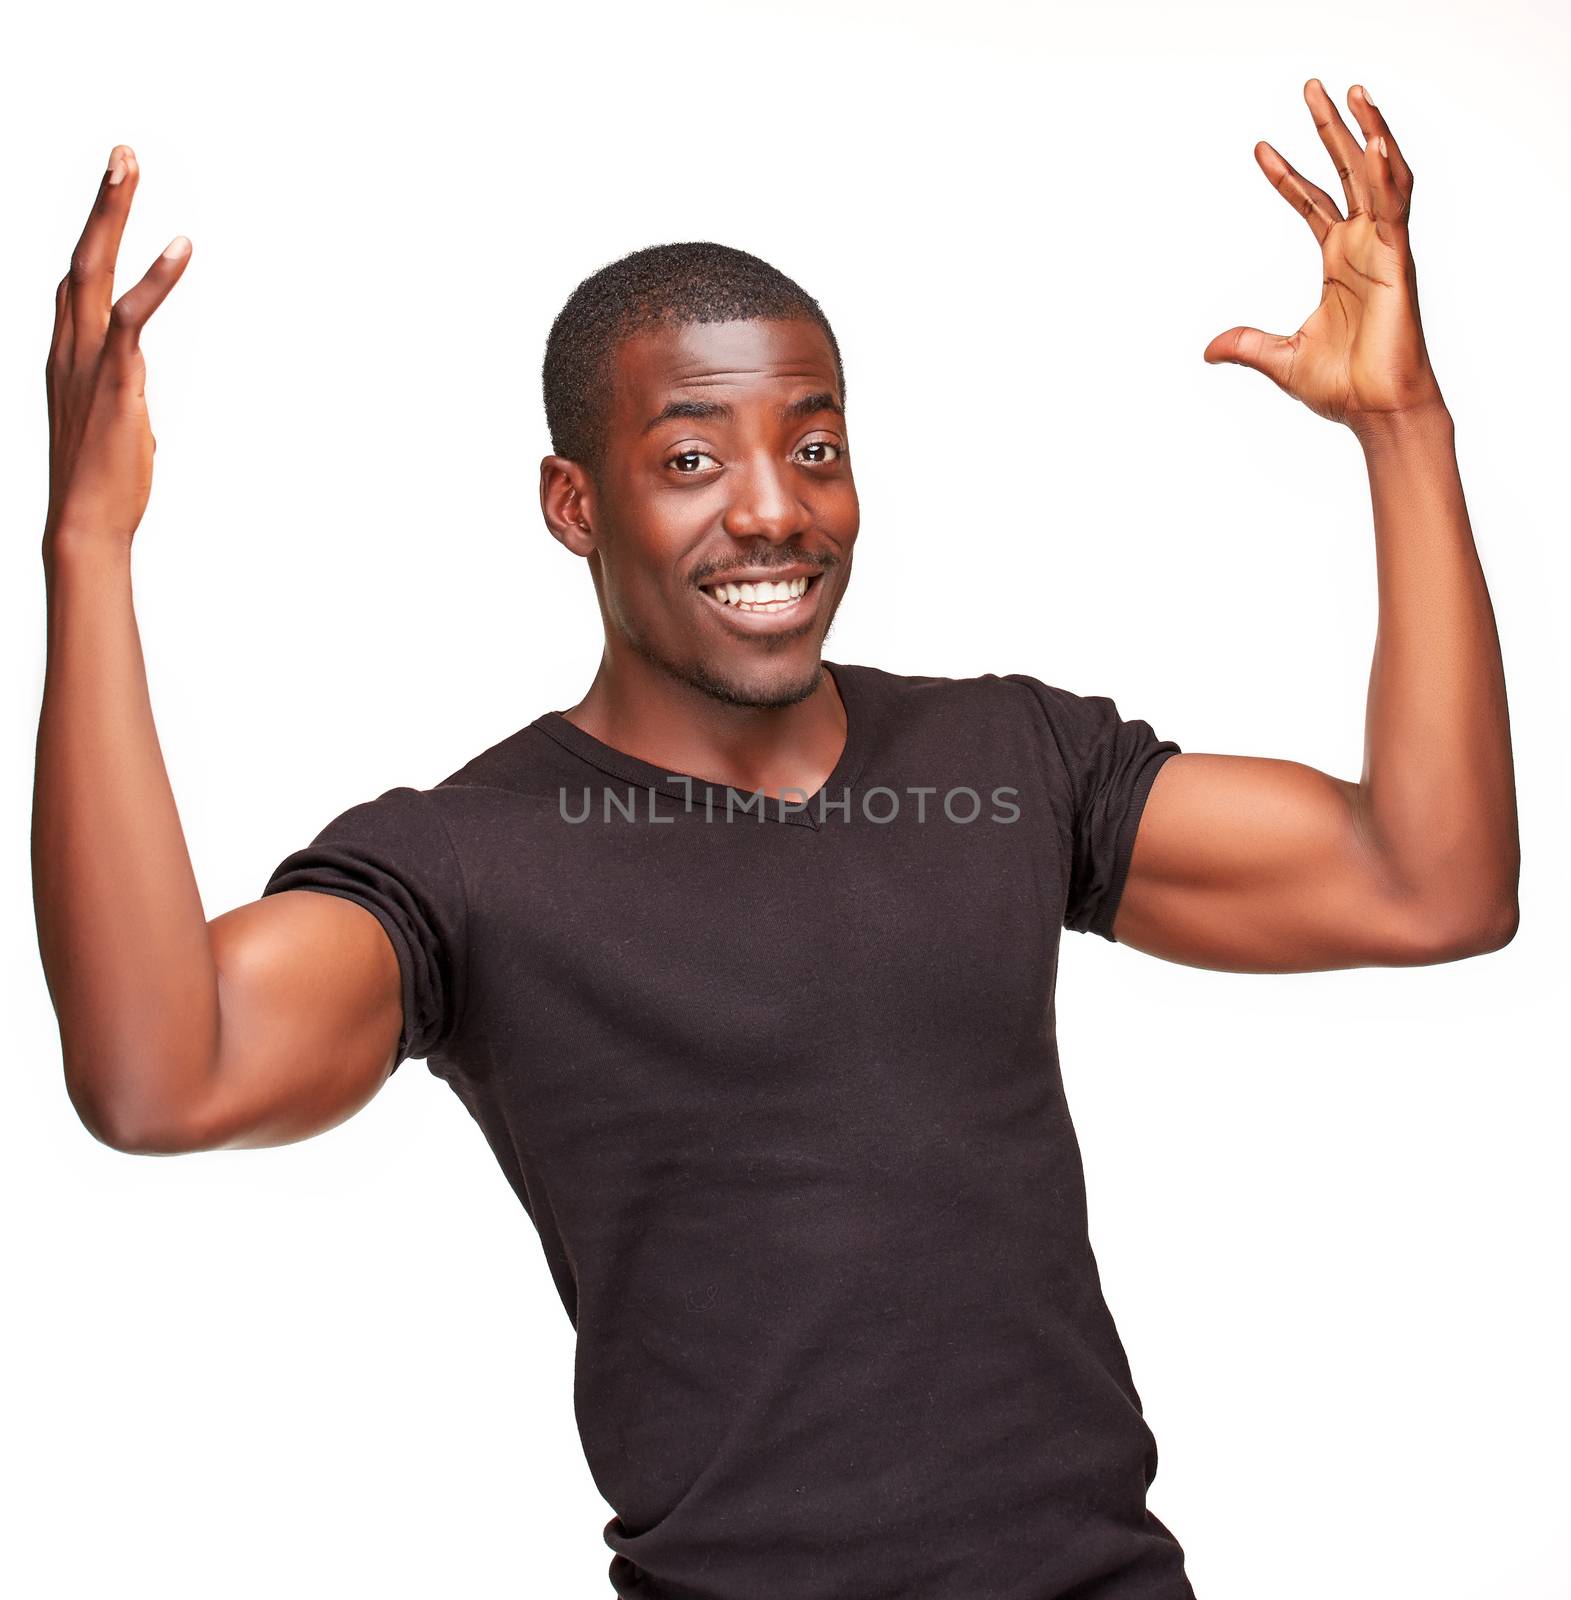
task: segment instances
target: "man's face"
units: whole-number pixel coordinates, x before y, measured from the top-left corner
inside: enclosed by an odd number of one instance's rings
[[[860,515],[833,352],[820,327],[807,320],[751,320],[673,327],[631,336],[617,350],[605,466],[593,502],[594,551],[590,558],[612,650],[619,638],[647,662],[723,701],[756,706],[791,705],[811,694],[820,681],[822,644],[848,582]]]

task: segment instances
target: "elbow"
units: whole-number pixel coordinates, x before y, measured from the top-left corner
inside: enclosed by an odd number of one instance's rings
[[[124,1120],[112,1097],[102,1091],[103,1076],[77,1064],[68,1056],[65,1062],[65,1082],[67,1095],[80,1122],[99,1143],[113,1150],[125,1150],[122,1135]]]
[[[1472,953],[1483,954],[1501,949],[1513,940],[1519,928],[1519,904],[1514,896],[1484,931],[1482,944]]]
[[[182,1134],[166,1123],[139,1123],[133,1122],[113,1128],[108,1137],[100,1136],[101,1142],[120,1153],[135,1155],[171,1155],[188,1153],[201,1147],[192,1143]]]
[[[1502,949],[1512,941],[1519,927],[1519,905],[1514,893],[1508,900],[1482,914],[1476,906],[1457,910],[1445,915],[1433,915],[1426,919],[1420,941],[1420,960],[1426,964],[1442,963],[1487,954]]]
[[[184,1121],[147,1101],[123,1094],[111,1096],[91,1086],[106,1081],[104,1075],[94,1076],[74,1071],[68,1062],[66,1073],[67,1093],[81,1123],[98,1142],[115,1151],[127,1154],[177,1154],[194,1148],[185,1130]]]

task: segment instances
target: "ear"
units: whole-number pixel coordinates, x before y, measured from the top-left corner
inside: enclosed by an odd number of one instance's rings
[[[594,532],[594,512],[595,488],[589,475],[579,463],[561,456],[547,455],[541,462],[540,493],[542,511],[548,527],[555,538],[576,555],[587,558],[599,547]]]

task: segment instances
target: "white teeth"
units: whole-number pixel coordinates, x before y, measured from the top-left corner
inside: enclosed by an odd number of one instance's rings
[[[789,580],[735,583],[724,583],[713,586],[709,591],[718,602],[747,609],[777,609],[794,602],[806,592],[810,579],[805,575]]]

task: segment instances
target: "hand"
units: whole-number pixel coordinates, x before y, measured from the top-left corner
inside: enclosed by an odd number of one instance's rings
[[[190,254],[190,241],[179,235],[133,288],[111,305],[116,258],[139,173],[131,148],[120,144],[114,149],[67,274],[57,287],[54,331],[45,371],[50,431],[49,503],[45,532],[46,546],[62,535],[130,543],[149,499],[155,447],[144,398],[145,366],[139,343],[142,327],[182,274]]]
[[[1235,327],[1213,338],[1203,354],[1208,363],[1229,361],[1259,370],[1319,415],[1344,423],[1363,438],[1396,415],[1444,406],[1423,339],[1408,229],[1414,178],[1385,122],[1360,85],[1352,87],[1347,100],[1368,143],[1361,148],[1318,79],[1311,78],[1303,91],[1321,138],[1340,174],[1348,207],[1346,219],[1328,194],[1302,176],[1264,140],[1255,146],[1255,158],[1276,189],[1304,217],[1321,247],[1324,289],[1319,307],[1292,337],[1273,336],[1253,327]]]

